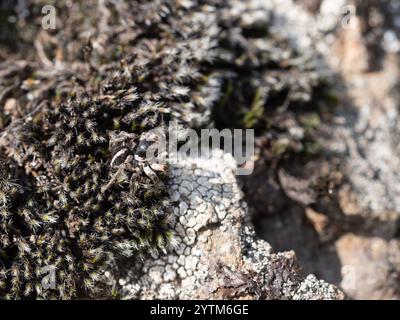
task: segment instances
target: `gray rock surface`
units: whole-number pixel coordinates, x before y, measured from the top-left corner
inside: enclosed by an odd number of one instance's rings
[[[400,274],[398,229],[400,217],[399,135],[399,94],[399,56],[398,23],[400,15],[398,1],[353,0],[337,1],[322,0],[298,1],[299,6],[293,6],[290,0],[278,0],[277,10],[282,18],[279,27],[285,33],[291,34],[298,46],[313,46],[321,55],[324,66],[336,75],[340,104],[331,121],[322,125],[321,143],[327,153],[327,162],[338,163],[343,179],[338,191],[338,204],[333,213],[327,210],[312,217],[306,216],[315,229],[310,230],[310,241],[305,235],[303,239],[313,250],[296,251],[302,258],[302,263],[319,275],[331,279],[343,289],[348,297],[358,299],[398,299],[400,295],[398,279]],[[293,234],[293,230],[301,229],[301,234],[307,234],[307,228],[297,213],[286,215],[293,218],[274,218],[279,221],[285,221],[276,234]],[[316,217],[321,220],[324,227],[333,233],[332,242],[320,236],[319,244],[314,235],[319,232]],[[350,24],[345,24],[350,20],[343,18],[343,9],[350,6],[355,14]],[[287,247],[294,248],[294,241],[287,236],[282,242]],[[272,224],[266,219],[262,224]],[[269,230],[269,226],[261,230]],[[288,30],[287,25],[293,26]]]

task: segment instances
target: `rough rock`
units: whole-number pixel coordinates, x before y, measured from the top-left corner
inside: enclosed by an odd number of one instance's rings
[[[336,243],[336,248],[341,261],[345,267],[342,281],[341,286],[353,299],[400,299],[400,294],[398,287],[400,268],[400,245],[398,241],[394,240],[385,240],[379,237],[368,237],[351,234],[347,234],[340,238]]]
[[[359,20],[355,28],[341,31],[332,45],[332,51],[337,59],[336,63],[331,61],[331,65],[339,74],[346,89],[342,97],[344,103],[335,116],[333,124],[326,126],[330,134],[326,144],[331,151],[343,159],[342,164],[346,179],[339,191],[339,200],[344,216],[351,217],[358,217],[366,227],[358,230],[357,234],[345,233],[338,237],[335,243],[335,248],[343,270],[347,270],[351,276],[344,276],[341,281],[341,286],[349,297],[357,299],[398,299],[400,268],[399,259],[398,222],[400,218],[400,178],[398,170],[400,164],[398,138],[398,126],[399,118],[398,105],[399,97],[397,91],[399,81],[398,54],[392,50],[397,40],[391,41],[391,48],[382,47],[383,55],[381,65],[378,69],[370,70],[371,58],[369,54],[371,50],[363,37],[362,22]],[[383,28],[382,32],[387,34],[390,30]],[[381,42],[381,47],[386,44]]]
[[[322,124],[321,142],[326,152],[326,159],[330,164],[337,163],[343,178],[338,190],[337,203],[330,210],[320,199],[314,207],[323,208],[322,214],[311,209],[292,205],[284,212],[262,219],[259,223],[259,234],[266,239],[275,239],[271,243],[280,250],[290,248],[295,250],[306,270],[340,286],[351,299],[399,299],[399,248],[400,192],[398,128],[399,116],[398,102],[399,70],[398,66],[399,56],[399,5],[397,1],[350,1],[297,1],[300,6],[294,6],[290,0],[278,0],[275,12],[279,12],[281,19],[277,27],[290,35],[299,46],[313,46],[321,55],[322,64],[336,75],[340,103],[330,122]],[[328,230],[329,236],[319,230],[315,219],[323,222],[323,229]],[[355,15],[343,17],[345,7],[354,10]],[[259,198],[266,196],[260,193]]]

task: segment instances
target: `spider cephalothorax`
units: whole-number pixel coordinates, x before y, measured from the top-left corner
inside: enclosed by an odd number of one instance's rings
[[[154,134],[144,134],[140,137],[136,134],[131,134],[124,132],[111,131],[109,134],[109,147],[113,156],[110,163],[111,167],[117,169],[115,173],[107,184],[103,186],[102,191],[103,193],[122,177],[120,176],[129,175],[130,189],[134,196],[137,184],[143,172],[150,180],[154,181],[158,179],[158,175],[153,171],[157,171],[160,173],[166,173],[167,167],[165,164],[160,164],[154,161],[155,158],[149,158],[147,157],[149,149],[155,142],[157,138]]]

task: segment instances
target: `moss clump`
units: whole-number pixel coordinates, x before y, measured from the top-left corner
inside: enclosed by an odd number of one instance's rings
[[[6,136],[5,149],[7,154],[17,162],[17,166],[24,169],[24,176],[12,184],[4,176],[2,184],[1,244],[4,262],[0,267],[2,274],[0,294],[8,298],[52,297],[69,298],[93,291],[100,276],[99,267],[116,256],[139,257],[144,253],[165,248],[172,235],[168,227],[169,206],[166,199],[165,172],[158,172],[150,177],[142,168],[147,165],[139,156],[140,138],[143,133],[159,123],[161,115],[157,112],[140,109],[144,102],[133,85],[139,75],[133,72],[128,75],[116,74],[112,84],[106,78],[99,93],[90,92],[68,99],[53,110],[42,110],[42,115],[31,121],[18,126]],[[56,269],[57,291],[45,291],[41,289],[42,270],[50,266]],[[113,131],[115,122],[120,123],[120,131]],[[130,132],[131,122],[135,122],[137,130]],[[119,151],[120,157],[111,165],[111,161]]]

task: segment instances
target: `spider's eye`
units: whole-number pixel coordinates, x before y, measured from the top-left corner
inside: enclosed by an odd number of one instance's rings
[[[145,157],[146,155],[147,149],[148,151],[149,146],[151,146],[151,142],[150,142],[146,140],[142,140],[144,141],[140,141],[137,147],[136,154],[141,157]]]

